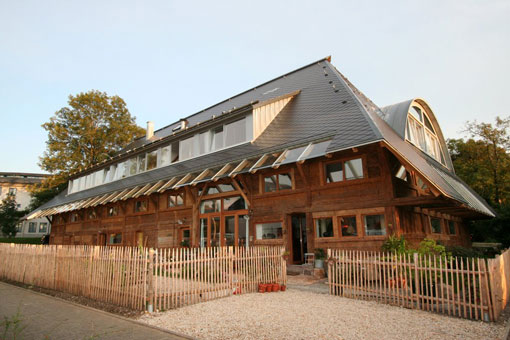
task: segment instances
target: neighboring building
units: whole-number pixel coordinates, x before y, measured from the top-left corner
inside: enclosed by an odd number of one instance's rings
[[[428,236],[450,245],[469,246],[470,240],[465,225],[466,220],[494,217],[494,211],[456,175],[437,119],[427,103],[421,99],[414,99],[380,109],[354,87],[326,58],[267,82],[154,132],[152,123],[148,123],[147,136],[136,140],[111,159],[75,174],[70,179],[68,189],[33,213],[30,217],[52,216],[53,225],[50,244],[144,245],[160,247],[173,247],[188,243],[193,246],[242,245],[283,245],[290,251],[293,263],[301,263],[305,253],[317,248],[338,247],[349,249],[378,249],[390,234],[403,234],[413,244]],[[195,88],[198,96],[203,89]]]
[[[26,173],[0,172],[0,201],[2,200],[10,193],[14,194],[18,210],[23,210],[27,209],[30,203],[31,199],[29,188],[32,185],[41,183],[42,181],[47,175],[42,174]],[[42,236],[50,233],[51,226],[49,222],[48,218],[43,217],[34,219],[28,221],[25,220],[19,223],[17,228],[18,230],[16,237],[42,237]]]

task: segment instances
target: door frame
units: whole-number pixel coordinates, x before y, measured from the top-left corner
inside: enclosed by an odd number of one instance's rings
[[[305,254],[309,250],[304,248],[302,238],[300,242],[303,248],[302,253],[302,262],[294,261],[294,251],[293,238],[294,232],[293,228],[292,221],[293,216],[300,216],[304,222],[304,234],[301,228],[301,234],[306,236],[306,242],[307,248],[309,243],[308,235],[308,231],[306,230],[308,222],[308,214],[304,212],[295,212],[287,214],[287,225],[289,230],[288,235],[288,246],[290,263],[295,264],[303,264],[305,260]]]

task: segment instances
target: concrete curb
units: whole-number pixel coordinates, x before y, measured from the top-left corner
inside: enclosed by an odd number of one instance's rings
[[[61,301],[75,306],[81,308],[89,310],[113,317],[145,327],[157,330],[171,335],[180,337],[184,339],[195,340],[199,340],[199,339],[163,328],[156,326],[151,325],[135,320],[111,313],[98,309],[88,306],[83,305],[64,299],[50,295],[24,288],[1,281],[0,280],[0,285],[6,285],[22,290],[31,292],[31,293]]]

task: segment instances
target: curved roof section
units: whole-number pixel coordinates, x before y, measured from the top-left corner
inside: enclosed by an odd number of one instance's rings
[[[451,160],[445,140],[440,126],[434,113],[427,102],[421,98],[414,98],[412,99],[383,107],[382,107],[378,113],[384,120],[387,124],[391,126],[394,131],[405,141],[405,138],[408,115],[412,105],[416,103],[424,109],[434,128],[435,133],[438,138],[445,158],[446,166],[450,171],[454,172],[453,164]],[[431,157],[425,153],[424,153],[427,157]]]

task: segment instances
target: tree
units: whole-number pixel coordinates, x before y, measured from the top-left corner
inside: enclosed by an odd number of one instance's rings
[[[510,157],[509,153],[510,143],[510,119],[497,117],[494,125],[489,123],[467,122],[465,130],[469,136],[469,140],[459,139],[448,139],[448,147],[457,175],[469,185],[487,201],[497,211],[497,217],[489,220],[474,221],[470,225],[470,231],[474,241],[491,242],[502,242],[505,247],[510,246],[510,235],[507,231],[507,226],[510,219]]]
[[[144,135],[144,129],[136,125],[134,116],[130,114],[123,99],[117,96],[109,96],[104,92],[94,90],[69,97],[68,106],[59,109],[49,121],[41,125],[48,133],[47,148],[40,160],[39,166],[52,175],[40,185],[35,186],[32,192],[33,197],[32,204],[32,209],[50,199],[64,187],[70,174],[79,171],[109,158],[113,156],[135,138]]]
[[[4,199],[0,205],[0,225],[2,233],[6,236],[11,237],[15,237],[17,232],[16,227],[19,220],[26,212],[17,210],[17,206],[14,194],[8,194]]]
[[[504,204],[510,203],[510,156],[508,152],[510,145],[510,119],[502,119],[497,116],[495,125],[488,123],[467,122],[465,131],[472,137],[466,141],[463,139],[452,139],[448,140],[448,147],[457,175],[460,177],[476,191],[494,207]]]

